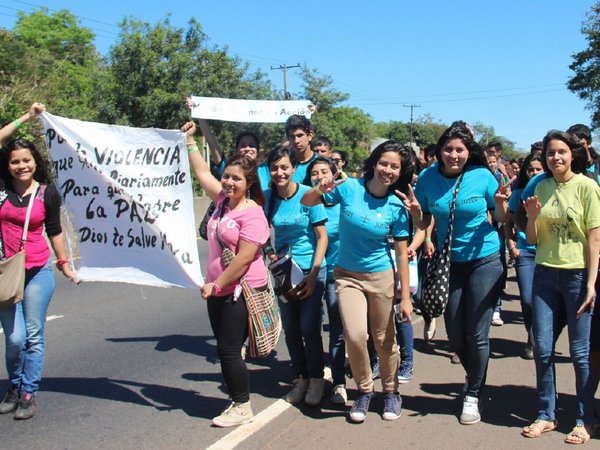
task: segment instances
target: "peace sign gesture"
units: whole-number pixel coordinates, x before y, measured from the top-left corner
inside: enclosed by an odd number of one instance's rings
[[[511,193],[511,185],[517,177],[513,175],[513,177],[504,182],[500,180],[498,188],[495,193],[494,197],[495,201],[499,201],[506,202],[509,200]]]
[[[420,204],[414,194],[414,191],[411,185],[408,185],[408,194],[404,194],[398,190],[395,191],[395,194],[403,201],[403,205],[408,211],[413,219],[413,223],[421,228],[418,224],[422,223],[423,217],[423,212]]]

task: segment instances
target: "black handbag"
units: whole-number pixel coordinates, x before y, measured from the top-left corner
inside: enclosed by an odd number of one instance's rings
[[[205,214],[200,224],[199,229],[199,234],[204,240],[208,240],[208,233],[207,235],[208,230],[207,229],[208,223],[216,208],[215,202],[211,202],[205,213]]]
[[[463,178],[464,173],[460,175],[454,191],[450,211],[448,229],[442,249],[436,252],[432,259],[428,263],[426,272],[422,282],[422,293],[421,297],[422,306],[426,313],[432,318],[438,317],[444,313],[449,299],[450,270],[451,260],[451,245],[453,230],[453,225],[456,202],[457,195]]]

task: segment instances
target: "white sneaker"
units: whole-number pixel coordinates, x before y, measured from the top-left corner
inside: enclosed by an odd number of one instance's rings
[[[500,313],[499,311],[495,311],[493,314],[491,324],[494,326],[502,326],[504,323],[502,319],[501,318]]]
[[[426,320],[424,327],[424,341],[427,342],[431,341],[434,337],[436,332],[436,322],[435,317],[428,322]]]
[[[475,397],[465,396],[463,403],[463,407],[461,415],[459,420],[461,424],[465,425],[469,425],[478,423],[481,419],[478,406],[478,399]]]
[[[304,399],[306,404],[310,406],[317,406],[321,401],[323,396],[324,388],[324,378],[310,378],[308,388]]]
[[[331,400],[333,404],[340,405],[345,405],[348,399],[347,392],[345,387],[346,386],[341,384],[339,385],[334,386],[332,395]]]
[[[212,423],[216,426],[221,427],[234,427],[248,422],[253,418],[253,413],[249,402],[241,403],[232,402],[228,408],[224,410],[222,414],[212,419]]]
[[[304,399],[309,385],[309,380],[305,379],[301,376],[292,381],[294,386],[290,392],[286,396],[286,401],[290,403],[298,403]]]

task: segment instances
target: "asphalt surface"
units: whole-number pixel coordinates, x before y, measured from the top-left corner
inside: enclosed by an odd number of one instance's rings
[[[290,375],[287,352],[282,338],[270,358],[250,360],[253,410],[259,415],[254,423],[233,429],[220,429],[211,426],[210,420],[229,404],[204,303],[196,290],[152,288],[112,283],[88,283],[73,287],[57,273],[57,287],[49,312],[46,367],[38,399],[39,411],[32,420],[15,422],[10,415],[0,416],[0,448],[31,449],[165,449],[230,448],[235,445],[243,449],[273,448],[362,449],[396,447],[429,448],[537,448],[566,445],[562,441],[574,422],[575,411],[573,370],[569,361],[565,332],[559,341],[557,373],[561,407],[558,430],[534,440],[520,437],[519,430],[535,418],[535,375],[533,362],[520,359],[525,337],[514,279],[510,279],[503,308],[504,326],[491,328],[492,349],[482,422],[472,426],[461,426],[457,419],[461,406],[459,395],[464,381],[464,373],[460,365],[452,365],[442,321],[438,320],[438,329],[433,345],[422,341],[422,321],[417,320],[415,326],[415,376],[411,382],[401,386],[403,413],[399,421],[384,422],[379,415],[382,404],[381,397],[374,399],[365,424],[349,424],[346,418],[351,402],[345,407],[337,407],[325,398],[320,407],[290,406],[280,400],[289,388]],[[354,382],[347,380],[351,399],[356,397]],[[6,372],[2,368],[0,389],[6,390]],[[205,244],[200,242],[201,261],[205,259]],[[586,446],[600,448],[597,437]]]

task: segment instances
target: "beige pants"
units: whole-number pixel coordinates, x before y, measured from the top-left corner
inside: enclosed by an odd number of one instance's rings
[[[336,266],[334,276],[347,349],[353,376],[358,389],[362,393],[374,392],[374,385],[367,347],[367,343],[369,328],[379,359],[383,392],[395,392],[397,388],[397,372],[399,361],[399,357],[395,333],[395,325],[393,315],[394,285],[394,273],[392,269],[381,272],[369,273],[351,272]]]

